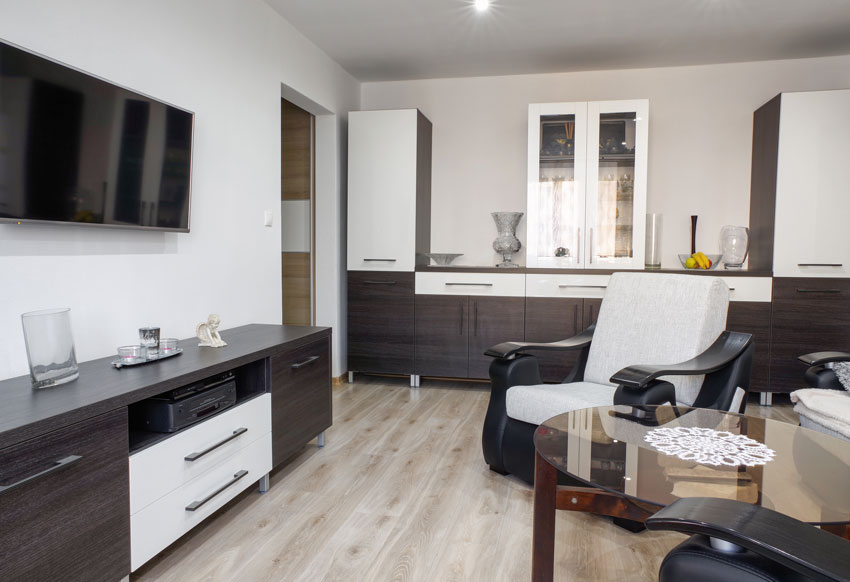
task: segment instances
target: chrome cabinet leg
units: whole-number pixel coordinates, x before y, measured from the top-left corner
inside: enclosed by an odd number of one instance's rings
[[[772,392],[761,392],[759,396],[760,400],[760,406],[772,406]]]
[[[259,492],[264,493],[268,492],[270,488],[270,474],[266,473],[263,477],[261,477],[258,484]]]
[[[349,371],[348,374],[348,383],[354,383],[354,373],[353,371]]]
[[[323,430],[317,437],[317,446],[322,449],[325,445],[325,433]]]

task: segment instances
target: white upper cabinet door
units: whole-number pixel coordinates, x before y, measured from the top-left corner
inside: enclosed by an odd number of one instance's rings
[[[417,134],[417,109],[406,110],[358,111],[349,113],[348,166],[348,270],[361,270],[414,271],[416,258]]]
[[[527,267],[578,268],[584,265],[585,193],[587,114],[587,103],[551,103],[529,105],[528,147],[527,232]]]
[[[774,275],[784,277],[850,277],[850,236],[847,229],[850,216],[850,180],[847,169],[850,158],[850,90],[797,93],[783,93],[781,100],[775,218]]]
[[[585,268],[617,268],[644,269],[648,128],[648,101],[644,100],[591,102],[587,104],[588,150],[587,158],[586,221],[585,246],[587,250]]]

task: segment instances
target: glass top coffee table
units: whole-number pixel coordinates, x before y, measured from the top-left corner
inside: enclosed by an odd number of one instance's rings
[[[630,406],[609,406],[577,410],[548,419],[535,431],[536,467],[535,484],[533,580],[551,580],[554,563],[554,535],[555,509],[586,511],[641,522],[661,508],[683,497],[708,497],[732,499],[761,505],[810,524],[832,526],[833,531],[846,537],[850,520],[850,443],[788,423],[720,411],[667,406],[646,407],[646,416],[638,419]],[[559,470],[588,486],[557,487],[557,477]]]

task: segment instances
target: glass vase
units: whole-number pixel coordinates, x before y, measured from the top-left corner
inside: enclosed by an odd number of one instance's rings
[[[25,313],[21,315],[26,347],[33,387],[40,388],[67,383],[76,379],[79,375],[71,329],[69,308],[60,308]]]
[[[741,269],[746,259],[748,253],[749,237],[749,231],[747,227],[727,225],[722,227],[720,234],[720,249],[723,255],[723,260],[725,264],[725,269]]]
[[[646,214],[645,269],[661,269],[661,243],[662,215],[658,213]]]
[[[511,261],[511,255],[519,251],[521,244],[515,235],[516,228],[523,214],[522,212],[493,212],[491,215],[496,225],[499,234],[493,243],[493,249],[502,256],[503,261],[495,266],[501,268],[516,268],[520,266]]]

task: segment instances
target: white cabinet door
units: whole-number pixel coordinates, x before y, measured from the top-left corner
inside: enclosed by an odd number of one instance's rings
[[[588,142],[586,201],[586,268],[623,268],[644,269],[645,246],[646,182],[648,133],[648,100],[588,102]]]
[[[586,103],[551,103],[547,104],[530,104],[529,109],[527,221],[527,266],[576,268],[584,265],[585,192],[587,113]]]
[[[348,180],[348,270],[362,270],[415,271],[416,235],[417,109],[404,110],[364,111],[349,113]]]
[[[847,232],[850,215],[850,182],[847,169],[850,153],[850,90],[782,94],[781,105],[775,219],[774,275],[784,277],[850,277],[850,237]]]

